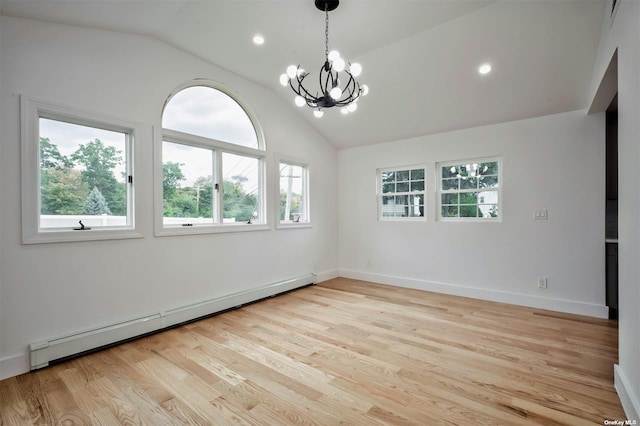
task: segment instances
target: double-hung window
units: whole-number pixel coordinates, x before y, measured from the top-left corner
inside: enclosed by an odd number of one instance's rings
[[[135,227],[134,189],[138,179],[134,179],[134,158],[139,145],[136,140],[141,138],[142,125],[124,120],[101,115],[22,97],[22,194],[23,216],[23,243],[75,241],[142,237]]]
[[[501,159],[476,159],[438,164],[439,174],[438,190],[439,204],[439,219],[444,220],[499,220],[501,216],[500,202],[501,198]]]
[[[380,220],[425,220],[425,166],[414,166],[410,167],[378,169],[378,216]]]
[[[266,153],[262,134],[252,113],[223,87],[215,84],[204,85],[200,83],[182,89],[170,98],[164,109],[162,120],[162,141],[156,152],[156,234],[165,235],[266,229],[265,170]]]

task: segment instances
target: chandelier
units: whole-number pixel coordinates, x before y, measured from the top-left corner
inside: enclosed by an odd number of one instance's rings
[[[365,84],[361,84],[355,79],[362,73],[362,66],[356,62],[347,64],[336,49],[329,52],[328,46],[329,22],[328,12],[337,8],[340,0],[315,0],[316,8],[325,12],[325,61],[320,69],[319,78],[319,90],[310,90],[304,86],[306,77],[311,75],[299,66],[293,65],[288,66],[285,73],[280,76],[280,83],[284,86],[290,86],[295,94],[295,104],[300,107],[306,105],[314,109],[314,115],[318,118],[323,116],[325,108],[340,107],[343,115],[357,110],[357,100],[368,93],[368,88]]]

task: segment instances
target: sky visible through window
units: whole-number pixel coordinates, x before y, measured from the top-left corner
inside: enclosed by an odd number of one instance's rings
[[[70,157],[79,148],[80,144],[86,145],[98,138],[105,146],[114,147],[120,154],[124,161],[126,157],[125,153],[126,145],[126,136],[124,133],[112,131],[54,120],[41,117],[39,121],[39,136],[42,138],[48,138],[51,143],[57,146],[59,151],[63,156]],[[118,165],[114,168],[114,175],[118,182],[124,183],[125,161]],[[85,168],[81,165],[76,165],[73,167],[81,171]]]
[[[254,127],[247,114],[238,103],[226,94],[216,89],[203,86],[195,86],[183,90],[173,96],[165,108],[163,115],[163,128],[170,129],[248,147],[258,148],[258,142]]]

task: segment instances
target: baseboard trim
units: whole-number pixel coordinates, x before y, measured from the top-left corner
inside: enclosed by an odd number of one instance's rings
[[[638,398],[633,391],[625,374],[620,365],[616,364],[614,366],[614,385],[621,401],[622,406],[624,410],[628,420],[640,421],[640,403]]]
[[[317,272],[316,279],[316,283],[318,283],[326,281],[337,278],[339,277],[338,270],[329,270],[331,271],[326,271],[318,273]]]
[[[344,269],[339,269],[338,273],[340,277],[355,279],[377,283],[453,295],[535,308],[595,317],[604,319],[608,318],[608,306],[577,302],[573,301],[535,296],[467,286],[401,277]]]
[[[29,358],[28,353],[24,353],[16,355],[7,357],[0,359],[0,380],[2,380],[22,374],[29,371]]]
[[[32,343],[29,347],[30,370],[34,370],[48,366],[50,362],[63,359],[81,354],[175,326],[227,310],[293,290],[317,282],[317,274],[309,274],[303,276],[216,298],[155,313],[145,316],[98,328],[91,329],[69,335]]]

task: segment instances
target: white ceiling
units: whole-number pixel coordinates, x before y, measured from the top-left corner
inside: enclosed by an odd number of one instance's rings
[[[588,95],[605,8],[605,0],[343,0],[338,8],[330,14],[330,49],[337,48],[348,61],[362,63],[363,72],[359,80],[369,86],[370,94],[361,100],[355,113],[344,116],[336,110],[328,110],[322,119],[315,119],[309,108],[295,108],[291,91],[279,85],[278,78],[289,64],[298,64],[314,74],[308,78],[314,82],[324,59],[324,14],[315,8],[313,0],[129,0],[1,0],[2,15],[149,35],[187,51],[270,89],[291,105],[291,112],[306,120],[336,146],[343,148],[587,108]],[[490,62],[494,69],[488,76],[478,75],[477,68],[483,62]],[[267,42],[259,48],[250,41],[255,33],[263,34]]]

